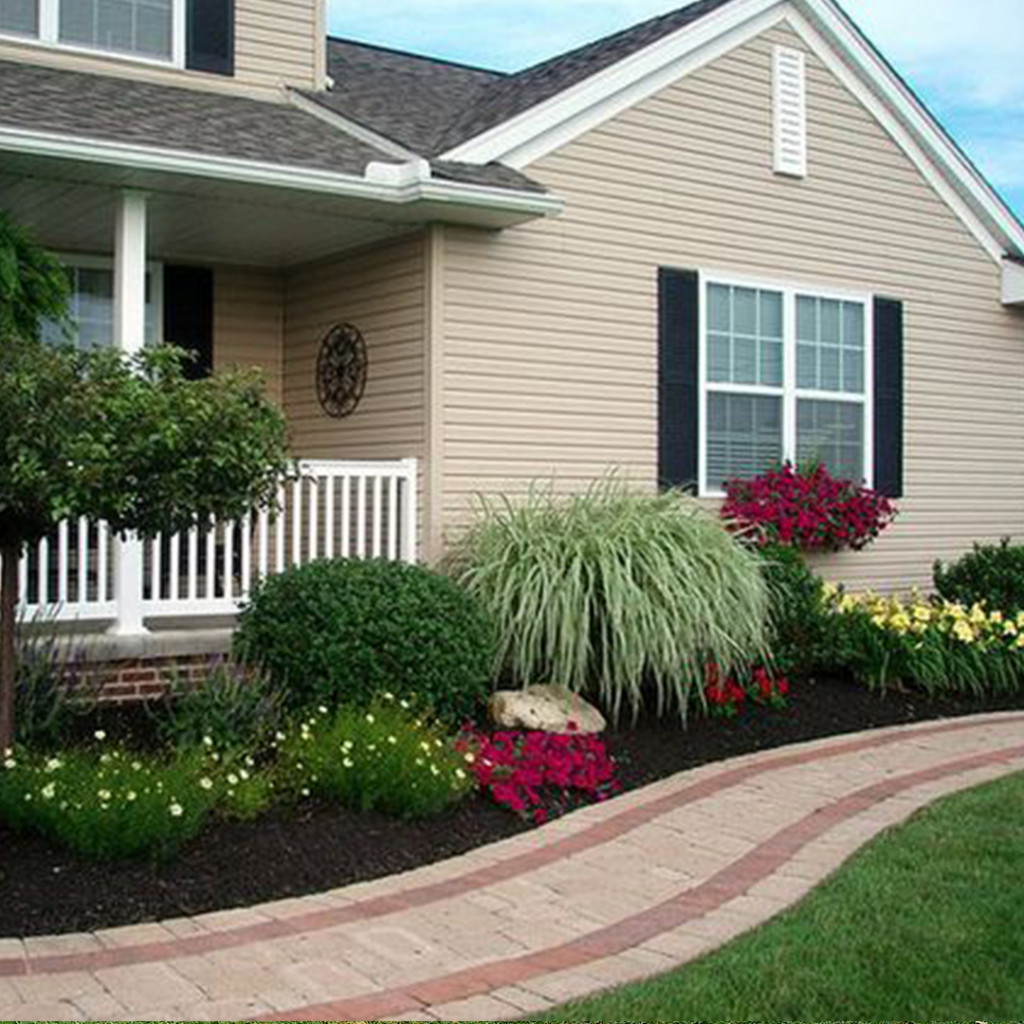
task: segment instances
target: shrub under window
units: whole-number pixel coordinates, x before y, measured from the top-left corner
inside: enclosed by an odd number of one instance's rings
[[[1015,615],[1024,609],[1024,546],[1012,546],[1009,539],[1004,539],[1000,545],[976,545],[973,551],[947,566],[940,561],[935,563],[934,578],[937,591],[946,600],[970,606],[982,602],[987,608]]]
[[[380,561],[319,561],[264,580],[240,617],[235,653],[245,662],[261,667],[283,688],[288,706],[301,709],[323,704],[365,705],[384,692],[415,698],[443,718],[453,720],[473,715],[488,693],[493,655],[491,626],[475,600],[447,578],[420,567]]]

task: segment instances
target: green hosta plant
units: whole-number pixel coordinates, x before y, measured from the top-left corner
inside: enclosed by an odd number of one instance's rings
[[[685,716],[691,697],[700,694],[707,663],[714,662],[727,672],[767,657],[769,596],[757,555],[748,550],[696,501],[677,491],[659,494],[634,493],[613,477],[600,482],[583,495],[564,499],[535,488],[522,504],[482,502],[482,515],[451,555],[449,570],[487,609],[499,627],[498,668],[518,683],[553,682],[595,695],[613,716],[654,703],[660,714],[670,708]]]

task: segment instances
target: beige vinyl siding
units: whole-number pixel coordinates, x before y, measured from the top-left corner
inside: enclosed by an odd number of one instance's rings
[[[265,375],[268,391],[275,401],[282,402],[283,368],[282,344],[284,303],[284,282],[280,274],[259,269],[220,267],[214,271],[214,359],[217,371],[235,367],[259,367]]]
[[[899,524],[871,551],[829,561],[828,572],[856,586],[899,587],[928,584],[933,558],[954,555],[977,540],[1024,532],[1024,316],[999,304],[1000,270],[887,133],[808,50],[809,176],[801,181],[773,174],[771,64],[773,44],[808,48],[783,24],[527,168],[568,203],[565,216],[497,234],[449,229],[444,270],[444,508],[450,527],[465,521],[475,491],[521,493],[537,478],[576,490],[612,468],[644,487],[655,487],[657,467],[657,271],[660,266],[723,271],[893,296],[905,301],[907,342],[906,489]]]
[[[228,77],[167,67],[148,61],[134,60],[129,56],[80,53],[67,49],[20,42],[12,37],[0,37],[0,60],[18,60],[36,64],[133,78],[168,85],[182,85],[223,92],[243,92],[264,99],[284,99],[282,85],[311,89],[324,87],[326,39],[322,0],[235,0],[236,29],[235,76]]]
[[[283,84],[309,89],[323,87],[322,79],[317,77],[319,51],[327,49],[318,7],[320,0],[236,0],[236,76],[240,83],[273,89]]]
[[[306,458],[343,459],[391,459],[422,456],[424,441],[425,248],[422,234],[289,272],[286,285],[284,399],[297,455]],[[329,417],[321,408],[316,393],[316,366],[321,340],[332,324],[349,321],[363,332],[369,353],[369,370],[366,392],[355,414],[340,420]]]

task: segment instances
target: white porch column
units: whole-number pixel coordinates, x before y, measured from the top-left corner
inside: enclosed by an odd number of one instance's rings
[[[141,351],[145,344],[145,317],[147,242],[147,199],[144,193],[128,190],[119,194],[116,213],[114,248],[114,344],[124,352],[133,354]],[[135,535],[131,534],[116,543],[114,577],[118,615],[109,632],[118,635],[138,635],[147,633],[143,618],[144,553],[142,541]]]

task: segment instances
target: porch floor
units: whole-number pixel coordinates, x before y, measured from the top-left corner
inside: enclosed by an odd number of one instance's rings
[[[0,942],[0,1017],[23,1020],[238,1020],[510,1020],[612,986],[671,970],[746,932],[800,899],[871,838],[939,797],[1024,769],[1024,714],[1010,713],[869,732],[746,757],[691,771],[492,847],[408,874],[301,899],[90,934]]]

